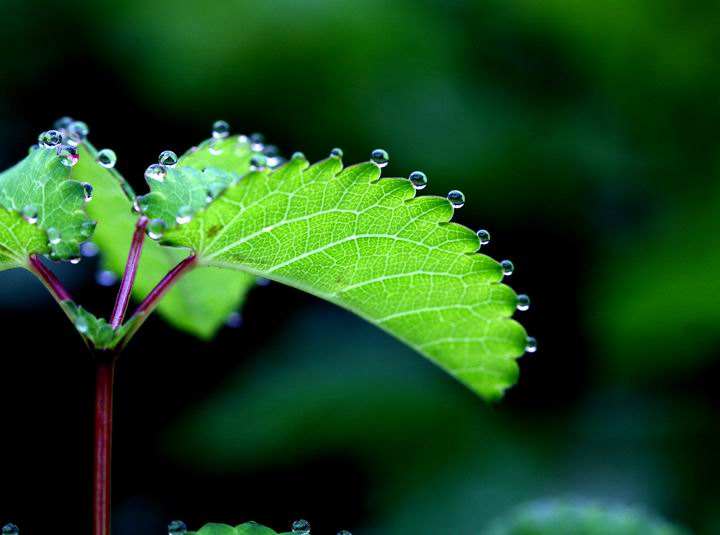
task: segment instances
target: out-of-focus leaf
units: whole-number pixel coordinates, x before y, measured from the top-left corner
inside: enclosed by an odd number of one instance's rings
[[[544,501],[522,506],[496,522],[489,529],[482,531],[482,535],[684,535],[684,531],[642,511],[625,507],[608,507],[599,505],[557,501]]]
[[[261,525],[255,522],[248,522],[234,527],[222,524],[208,524],[196,532],[193,532],[189,535],[277,535],[277,532],[267,527]],[[284,535],[288,534],[280,534]]]

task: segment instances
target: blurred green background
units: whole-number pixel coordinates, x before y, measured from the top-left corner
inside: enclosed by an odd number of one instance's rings
[[[135,0],[56,3],[4,0],[1,26],[0,161],[4,169],[23,157],[36,135],[63,114],[89,122],[93,144],[117,150],[119,170],[142,192],[142,171],[165,148],[179,152],[209,136],[211,122],[222,117],[241,133],[260,131],[287,154],[300,149],[315,161],[340,145],[348,162],[363,160],[378,146],[392,154],[386,176],[425,170],[433,195],[459,187],[469,199],[455,220],[492,233],[488,254],[516,262],[510,285],[533,298],[531,310],[519,317],[541,344],[538,353],[521,359],[521,380],[500,405],[488,406],[423,359],[364,322],[309,296],[275,285],[254,289],[243,312],[243,327],[224,330],[213,343],[204,344],[154,319],[129,349],[119,371],[115,456],[116,533],[162,533],[167,520],[178,517],[195,527],[208,520],[235,522],[253,519],[284,529],[293,518],[306,517],[321,535],[344,528],[360,534],[415,533],[481,533],[496,517],[525,502],[561,498],[640,506],[704,534],[720,533],[720,395],[720,191],[716,126],[720,113],[720,4],[706,1],[457,0],[204,2]],[[5,272],[0,275],[0,318],[4,335],[18,350],[4,350],[0,365],[3,381],[0,522],[15,521],[29,533],[49,532],[59,522],[88,532],[92,367],[77,338],[35,280],[25,273]],[[113,293],[94,284],[94,259],[58,271],[97,313],[108,310]]]

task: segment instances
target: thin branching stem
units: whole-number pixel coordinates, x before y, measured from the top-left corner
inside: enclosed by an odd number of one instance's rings
[[[121,325],[125,315],[130,298],[140,259],[145,238],[145,232],[148,222],[148,218],[143,215],[137,221],[123,275],[120,285],[116,301],[111,316],[111,325],[115,330]]]
[[[44,265],[36,254],[32,254],[29,258],[29,263],[32,271],[36,274],[58,302],[68,301],[72,301],[72,297],[52,271]]]

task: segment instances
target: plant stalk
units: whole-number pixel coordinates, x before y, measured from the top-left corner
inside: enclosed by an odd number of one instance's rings
[[[64,301],[72,301],[72,297],[59,280],[40,260],[36,254],[29,255],[29,262],[31,270],[37,275],[56,300],[60,303]]]
[[[139,263],[145,238],[145,232],[148,222],[148,218],[143,215],[137,221],[123,275],[114,307],[111,316],[111,325],[113,329],[117,329],[122,323],[128,306]]]
[[[116,355],[107,353],[98,353],[96,363],[95,418],[94,451],[94,494],[93,513],[94,535],[110,535],[111,505],[111,457],[112,435],[113,391]]]

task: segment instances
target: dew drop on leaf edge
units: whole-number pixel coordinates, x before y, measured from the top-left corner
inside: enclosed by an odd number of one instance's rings
[[[35,205],[30,204],[23,207],[21,213],[22,216],[28,223],[33,224],[37,223],[38,219],[38,211]]]
[[[49,243],[53,245],[60,243],[61,239],[61,234],[57,228],[53,227],[49,227],[46,232],[48,239]]]
[[[267,158],[263,155],[257,154],[251,157],[250,166],[251,171],[262,171],[266,169],[267,165]]]
[[[516,298],[516,306],[517,310],[522,311],[527,311],[530,307],[530,299],[528,295],[524,294],[518,294]]]
[[[242,326],[243,321],[241,313],[236,311],[230,314],[226,320],[226,326],[232,329],[236,329]]]
[[[158,240],[161,239],[163,235],[166,228],[165,222],[161,219],[153,219],[148,222],[146,229],[147,236],[154,240]]]
[[[168,524],[168,535],[185,535],[187,532],[187,527],[185,523],[179,520],[174,520]]]
[[[176,153],[170,150],[166,150],[161,152],[158,159],[159,163],[164,166],[171,167],[175,166],[178,161],[178,157]]]
[[[428,179],[426,174],[420,171],[415,171],[410,174],[408,178],[415,190],[421,190],[425,188],[428,183]]]
[[[5,525],[4,525],[2,529],[2,535],[18,535],[19,533],[19,529],[15,524],[9,523]]]
[[[81,143],[86,139],[89,133],[89,128],[85,122],[79,121],[73,121],[67,128],[69,139],[74,145]]]
[[[193,211],[192,207],[186,205],[180,207],[176,215],[176,222],[181,225],[189,223],[192,219]]]
[[[457,190],[452,190],[448,193],[447,198],[448,200],[454,208],[458,209],[463,207],[465,203],[465,196],[461,191]]]
[[[378,167],[383,168],[387,166],[389,162],[389,156],[388,152],[382,149],[374,149],[371,154],[371,161],[377,165]]]
[[[525,350],[528,353],[534,353],[537,351],[537,347],[538,347],[537,341],[534,337],[530,336],[529,335],[526,339],[526,343]]]
[[[292,533],[300,535],[308,535],[310,532],[310,526],[309,522],[303,519],[299,519],[292,523]]]
[[[39,145],[43,148],[50,148],[55,147],[62,142],[63,137],[62,133],[57,130],[50,130],[40,134],[38,138]]]
[[[69,145],[57,145],[57,153],[61,160],[62,164],[68,167],[72,167],[77,164],[79,158],[79,154],[77,148],[73,146]]]
[[[489,231],[488,231],[484,229],[481,229],[477,231],[477,235],[480,241],[481,245],[487,245],[490,241],[491,237]]]
[[[212,130],[212,137],[216,139],[224,139],[228,136],[230,131],[230,127],[227,122],[222,120],[218,120],[213,123]]]
[[[342,158],[344,154],[342,149],[338,148],[333,148],[330,153],[330,156],[336,158],[340,159]]]
[[[89,326],[86,318],[82,316],[77,316],[75,319],[74,323],[76,328],[80,333],[84,334],[88,332]]]
[[[113,168],[116,164],[117,160],[117,156],[115,152],[111,149],[106,149],[101,150],[97,153],[96,160],[98,164],[105,168]]]
[[[83,182],[82,185],[84,194],[84,198],[85,202],[89,202],[92,200],[93,192],[93,187],[90,183]]]
[[[514,271],[514,264],[509,260],[504,260],[500,262],[502,270],[503,275],[507,276],[511,275]]]
[[[159,182],[163,182],[167,174],[167,170],[163,165],[157,164],[151,164],[146,170],[144,175],[147,181],[153,180]]]

